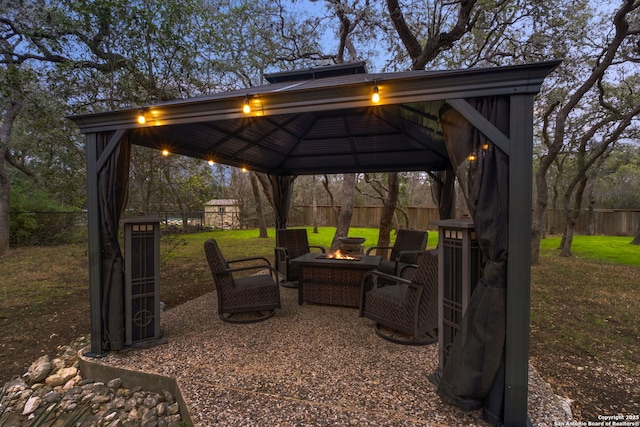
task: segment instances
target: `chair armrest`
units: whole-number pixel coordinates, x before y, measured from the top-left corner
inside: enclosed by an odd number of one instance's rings
[[[275,248],[274,246],[274,253],[276,257],[276,263],[279,255],[283,260],[288,260],[289,256],[288,253],[288,249],[284,247],[280,247],[276,246]]]
[[[397,263],[400,263],[404,257],[411,255],[417,255],[418,257],[426,252],[425,250],[414,250],[410,251],[403,251],[399,252],[394,261]]]
[[[320,249],[322,253],[326,253],[325,248],[322,246],[311,245],[309,246],[310,250],[312,248]]]
[[[407,271],[412,269],[414,270],[413,273],[418,269],[418,265],[416,264],[405,264],[400,270],[398,273],[398,275],[399,277],[406,278],[405,274],[407,274]],[[406,279],[409,280],[411,279]]]
[[[377,270],[373,270],[365,273],[365,278],[368,276],[376,276],[382,278],[384,278],[397,284],[402,283],[407,284],[411,284],[411,281],[407,279],[386,273]],[[376,279],[373,288],[379,287]],[[390,286],[386,284],[380,286]]]
[[[375,246],[373,247],[367,248],[366,253],[366,255],[370,255],[370,252],[375,249],[384,249],[389,250],[393,248],[390,246]]]
[[[271,267],[271,262],[265,257],[247,257],[245,258],[241,258],[227,261],[227,265],[228,264],[251,261],[263,261],[268,265],[266,266]]]
[[[253,265],[255,266],[250,266],[234,268],[229,268],[224,271],[225,275],[227,273],[231,274],[243,271],[259,270],[263,270],[268,269],[272,278],[277,283],[276,277],[278,277],[277,273],[274,268],[269,265]]]

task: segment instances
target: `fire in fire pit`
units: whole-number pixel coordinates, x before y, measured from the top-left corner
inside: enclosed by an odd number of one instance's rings
[[[339,250],[337,250],[337,251],[325,254],[321,254],[316,257],[316,258],[323,259],[334,259],[345,260],[358,261],[362,259],[362,257],[360,256],[356,256],[345,253],[343,253]]]

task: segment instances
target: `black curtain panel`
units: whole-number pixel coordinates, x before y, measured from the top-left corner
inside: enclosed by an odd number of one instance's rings
[[[288,175],[290,176],[269,175],[269,179],[272,185],[273,197],[276,219],[276,229],[283,229],[287,228],[289,210],[290,208],[292,189],[296,176]]]
[[[127,202],[131,145],[128,136],[125,135],[119,142],[104,164],[103,168],[98,173],[100,227],[101,233],[102,285],[102,323],[104,331],[104,338],[102,346],[105,351],[122,349],[124,341],[124,264],[121,250],[118,240],[119,221]],[[99,158],[108,144],[113,132],[98,133],[97,142],[97,153]]]
[[[449,155],[467,202],[469,210],[475,224],[478,242],[485,261],[482,275],[474,290],[440,379],[438,393],[443,401],[465,410],[483,409],[484,418],[496,425],[504,418],[504,358],[505,344],[508,238],[508,207],[509,156],[496,146],[455,109],[451,108],[441,111],[441,122]],[[509,137],[509,98],[504,96],[467,99],[467,101],[505,135]]]

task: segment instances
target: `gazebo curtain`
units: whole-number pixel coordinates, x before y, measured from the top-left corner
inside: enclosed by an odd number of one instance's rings
[[[287,228],[289,208],[290,208],[292,189],[296,176],[288,175],[289,176],[269,175],[269,179],[271,183],[273,192],[273,197],[276,219],[276,229],[282,229]]]
[[[123,349],[124,337],[124,264],[121,250],[118,240],[119,222],[127,201],[131,144],[126,134],[119,142],[106,161],[98,174],[102,272],[102,305],[101,310],[103,334],[103,351]],[[108,144],[113,132],[105,132],[97,135],[97,152],[99,159]]]
[[[455,180],[455,172],[451,164],[448,169],[443,171],[429,172],[432,179],[431,194],[438,207],[439,215],[440,220],[455,218],[456,203]]]
[[[441,112],[441,123],[449,155],[467,202],[469,210],[475,224],[479,246],[486,262],[481,277],[474,290],[440,379],[438,393],[443,401],[465,410],[474,410],[482,407],[484,418],[496,425],[502,420],[504,413],[504,361],[506,314],[508,226],[509,157],[456,110],[451,108]],[[504,96],[473,98],[466,101],[506,135],[509,136],[509,98]]]

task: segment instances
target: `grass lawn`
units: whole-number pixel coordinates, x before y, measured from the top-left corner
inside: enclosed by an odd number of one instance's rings
[[[572,244],[572,252],[574,256],[580,259],[623,265],[629,265],[640,266],[640,246],[629,244],[634,238],[627,236],[576,236]],[[554,236],[542,240],[541,245],[541,254],[551,255],[555,252],[559,252],[559,247],[561,240],[561,236]]]
[[[558,257],[559,237],[549,237],[541,243],[541,264],[532,268],[531,307],[531,362],[558,393],[574,400],[573,408],[576,419],[595,420],[598,415],[622,413],[632,414],[640,412],[637,392],[640,388],[640,321],[640,246],[630,245],[631,237],[575,236],[572,258]],[[24,373],[24,367],[45,352],[53,356],[57,345],[66,344],[88,331],[88,274],[86,245],[67,245],[55,247],[16,248],[0,262],[0,381]],[[275,231],[270,228],[267,239],[259,238],[257,230],[220,231],[162,237],[161,298],[169,308],[214,289],[203,251],[204,240],[216,238],[225,257],[231,259],[249,256],[263,256],[274,259]],[[335,228],[321,227],[316,234],[308,227],[310,244],[329,247]],[[349,236],[366,237],[365,247],[376,246],[378,229],[351,228]],[[437,232],[429,231],[428,248],[437,246]]]

